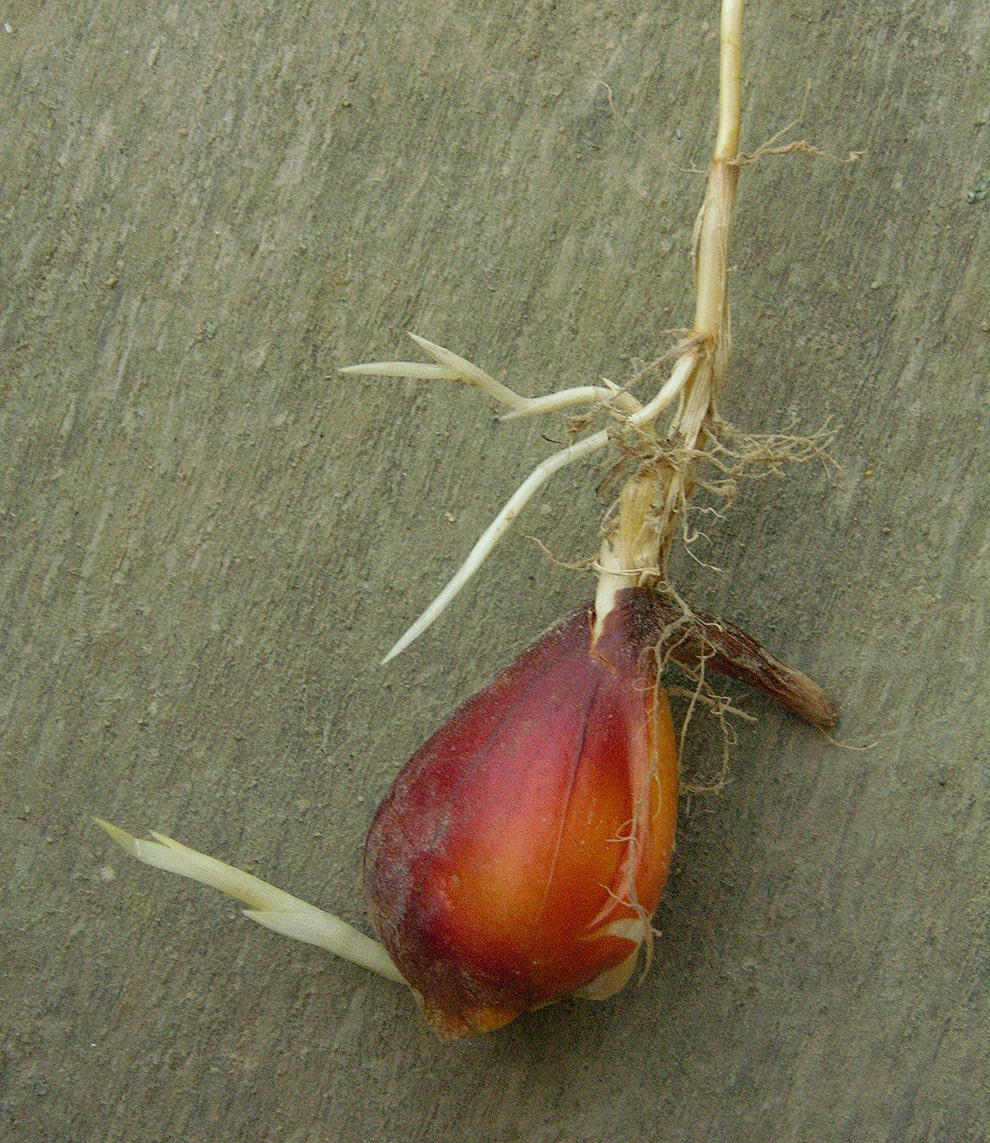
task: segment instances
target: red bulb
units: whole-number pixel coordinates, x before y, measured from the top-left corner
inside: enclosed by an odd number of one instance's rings
[[[632,971],[662,891],[673,848],[678,791],[676,743],[665,693],[657,684],[651,594],[644,589],[624,589],[593,645],[594,608],[586,605],[547,633],[460,709],[406,764],[374,816],[365,846],[365,886],[377,935],[416,994],[430,1025],[447,1038],[499,1028],[520,1013],[574,993],[601,999],[622,987]]]

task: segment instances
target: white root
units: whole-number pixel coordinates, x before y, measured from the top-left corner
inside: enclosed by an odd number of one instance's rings
[[[562,450],[540,463],[512,496],[479,539],[468,556],[432,603],[396,642],[382,661],[387,663],[403,651],[438,618],[477,571],[533,495],[550,477],[563,468],[594,453],[607,445],[609,438],[607,430],[602,430]]]
[[[382,661],[384,665],[402,652],[438,619],[482,565],[530,499],[551,476],[572,463],[585,458],[604,447],[609,441],[608,430],[601,430],[571,445],[541,462],[518,488],[476,543],[467,557],[433,601],[392,647]],[[638,427],[649,425],[658,415],[678,398],[697,364],[699,351],[688,344],[683,350],[669,379],[648,405],[623,418],[626,423]],[[630,567],[621,575],[624,587],[626,577],[633,571]]]
[[[481,389],[513,410],[501,418],[507,420],[557,410],[576,404],[605,403],[615,415],[633,426],[648,426],[679,397],[698,360],[698,349],[689,342],[684,344],[670,378],[646,407],[606,378],[605,385],[576,387],[538,398],[522,397],[464,358],[411,332],[409,336],[435,359],[436,364],[391,361],[368,363],[341,368],[340,373],[385,377],[390,376],[459,381]],[[401,636],[382,660],[383,665],[394,659],[439,618],[492,552],[530,499],[548,479],[563,468],[605,447],[609,439],[607,430],[599,431],[567,447],[538,464],[499,512],[439,594]]]
[[[280,934],[327,950],[342,958],[397,982],[405,981],[382,945],[339,918],[316,907],[241,870],[185,846],[171,838],[152,831],[150,840],[139,840],[123,830],[97,817],[95,822],[129,855],[150,866],[186,877],[219,890],[249,907],[243,911],[245,916]]]
[[[607,402],[628,412],[640,408],[637,400],[606,378],[601,386],[582,386],[535,398],[527,398],[517,393],[474,364],[449,350],[407,330],[409,337],[435,360],[436,364],[416,362],[392,361],[372,362],[343,367],[338,370],[340,374],[381,377],[393,377],[460,382],[485,391],[497,401],[510,407],[511,411],[500,416],[501,420],[508,421],[555,411],[574,405]]]
[[[606,378],[602,378],[602,386],[579,386],[559,391],[535,398],[529,398],[525,407],[501,415],[499,419],[504,422],[516,420],[525,417],[560,411],[571,406],[585,404],[603,404],[614,410],[633,412],[641,407],[639,402],[630,394]]]
[[[434,358],[436,364],[394,361],[365,363],[341,368],[338,372],[349,375],[447,380],[464,383],[483,390],[500,402],[515,410],[525,410],[530,399],[521,396],[470,362],[449,350],[409,331],[408,336],[427,353]]]
[[[664,573],[670,544],[694,484],[696,456],[701,454],[727,367],[729,348],[728,252],[737,177],[740,106],[740,41],[744,0],[723,0],[720,24],[719,125],[704,200],[695,228],[696,307],[693,326],[676,350],[677,359],[669,379],[645,406],[613,384],[577,387],[539,398],[522,397],[464,358],[424,338],[409,334],[436,364],[381,362],[343,368],[341,373],[443,379],[463,382],[482,389],[512,410],[501,418],[507,420],[586,403],[599,403],[627,425],[652,434],[656,420],[676,400],[678,404],[666,434],[670,447],[689,459],[673,467],[666,484],[656,479],[656,498],[631,497],[604,538],[599,560],[598,625],[622,586]],[[386,663],[403,651],[439,617],[483,563],[531,497],[558,470],[601,449],[610,440],[607,429],[589,435],[541,462],[513,494],[437,597],[386,654]],[[655,558],[643,561],[641,540],[648,528],[652,528]]]

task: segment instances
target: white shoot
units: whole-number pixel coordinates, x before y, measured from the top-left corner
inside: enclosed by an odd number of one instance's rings
[[[245,916],[280,934],[317,946],[397,982],[405,981],[382,945],[339,918],[299,899],[245,872],[185,846],[167,836],[151,831],[152,840],[139,840],[120,828],[97,818],[96,823],[127,853],[145,864],[186,877],[219,890],[250,907],[243,911]]]

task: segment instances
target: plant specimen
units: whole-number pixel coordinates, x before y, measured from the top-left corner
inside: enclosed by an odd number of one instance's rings
[[[668,357],[670,372],[653,397],[644,401],[609,381],[534,398],[523,397],[448,349],[412,334],[430,363],[386,361],[348,367],[345,373],[458,381],[480,388],[508,408],[506,420],[587,405],[606,414],[609,427],[579,437],[539,465],[508,501],[440,595],[388,653],[396,656],[444,611],[541,485],[567,465],[611,446],[616,452],[615,478],[624,480],[602,532],[595,599],[562,620],[462,707],[410,760],[375,813],[366,844],[363,874],[377,941],[279,889],[158,834],[143,842],[102,821],[109,835],[137,859],[218,888],[248,905],[247,915],[276,931],[319,945],[411,987],[428,1022],[446,1038],[498,1028],[523,1012],[572,994],[601,999],[623,987],[652,940],[651,917],[659,901],[673,850],[678,794],[678,744],[660,675],[670,659],[702,678],[706,669],[732,675],[758,688],[817,727],[831,726],[835,711],[818,687],[728,621],[694,613],[670,586],[667,571],[672,545],[684,527],[685,508],[706,463],[722,473],[760,458],[771,465],[816,444],[778,437],[775,448],[739,436],[722,423],[716,410],[729,359],[728,259],[731,221],[742,160],[739,154],[741,0],[724,0],[721,13],[719,127],[695,234],[696,313]]]

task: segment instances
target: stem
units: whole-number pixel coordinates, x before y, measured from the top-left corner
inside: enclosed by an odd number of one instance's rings
[[[741,99],[741,35],[744,0],[724,0],[721,11],[720,26],[720,65],[719,124],[713,159],[732,162],[736,160],[738,147]]]
[[[737,155],[739,132],[741,79],[740,64],[741,30],[743,0],[724,0],[721,21],[719,120],[717,137],[707,181],[705,198],[696,225],[695,265],[696,269],[696,303],[694,333],[711,341],[716,364],[711,381],[714,390],[709,397],[713,400],[721,386],[728,360],[729,340],[728,267],[730,229],[738,176]]]
[[[744,0],[723,0],[720,29],[720,76],[718,132],[706,184],[705,197],[695,225],[694,253],[696,302],[693,327],[684,342],[674,375],[679,377],[679,403],[652,474],[657,493],[650,504],[640,495],[624,498],[614,526],[604,540],[600,562],[614,581],[616,564],[627,572],[626,586],[631,578],[642,584],[665,578],[670,549],[681,517],[694,485],[697,460],[704,448],[728,366],[730,342],[728,283],[730,232],[738,178],[737,157],[741,99],[741,31]],[[621,536],[641,536],[647,524],[654,529],[655,567],[644,571],[641,550],[626,550]],[[635,513],[634,519],[622,519],[627,512]],[[642,472],[632,480],[643,480]]]
[[[664,442],[657,441],[656,461],[641,467],[620,499],[620,510],[603,539],[598,565],[599,581],[595,607],[599,629],[622,587],[654,584],[665,578],[670,548],[695,481],[696,462],[704,450],[728,364],[729,350],[728,266],[730,229],[738,176],[737,157],[741,98],[741,31],[744,0],[723,0],[720,27],[719,116],[717,136],[706,184],[704,200],[695,225],[694,253],[696,304],[693,326],[676,351],[676,362],[668,380],[651,400],[642,406],[630,394],[612,385],[577,387],[540,398],[522,397],[464,358],[415,334],[409,334],[436,364],[389,361],[345,367],[343,373],[461,381],[483,390],[511,409],[500,419],[507,420],[561,409],[575,403],[603,401],[630,426],[655,438],[655,423],[662,412],[678,401]],[[607,445],[610,435],[602,430],[571,445],[541,463],[519,487],[430,606],[393,646],[382,662],[393,659],[438,618],[482,564],[534,493],[557,471]]]

